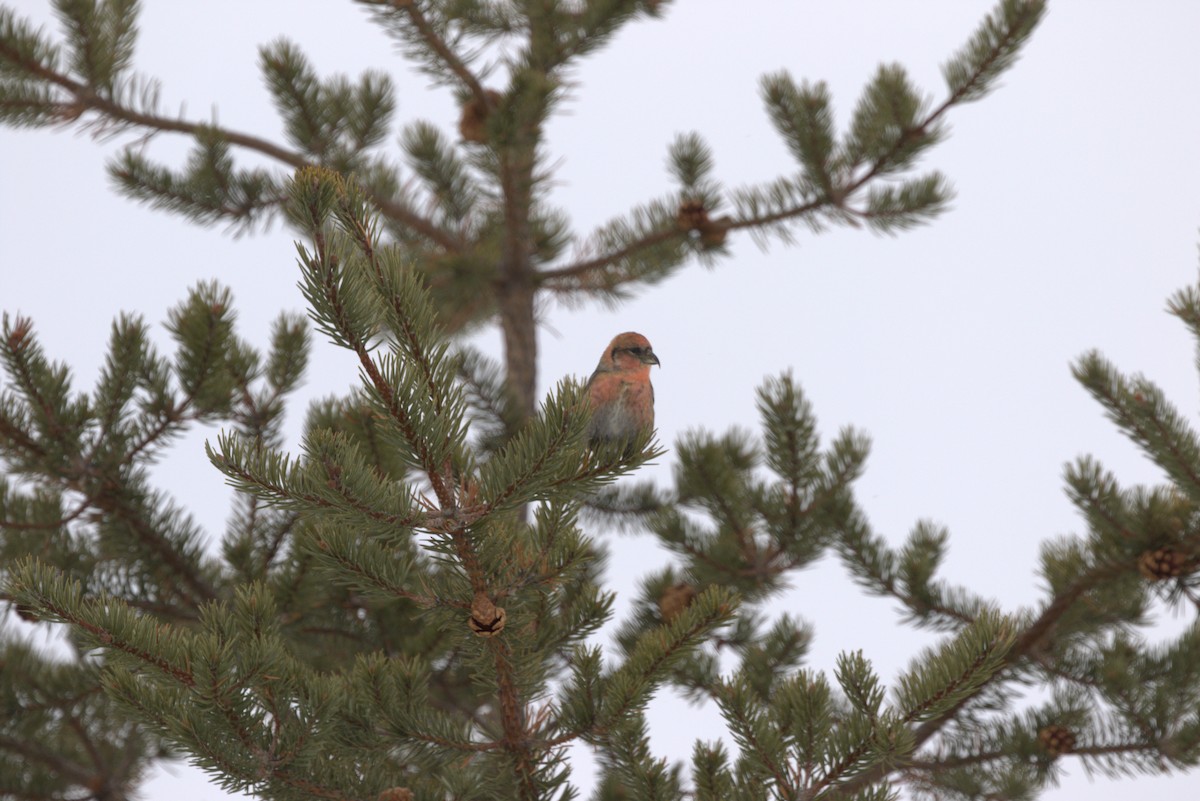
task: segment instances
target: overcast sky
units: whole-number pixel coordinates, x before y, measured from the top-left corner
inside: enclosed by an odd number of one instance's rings
[[[753,392],[765,377],[790,369],[805,388],[827,436],[848,424],[869,431],[875,445],[858,496],[876,529],[898,543],[921,518],[948,525],[952,539],[944,577],[1013,608],[1045,597],[1036,575],[1040,543],[1084,528],[1062,490],[1062,465],[1083,453],[1095,454],[1126,485],[1163,480],[1070,377],[1069,363],[1096,346],[1125,370],[1150,375],[1187,415],[1196,413],[1195,342],[1163,306],[1170,293],[1197,280],[1197,227],[1200,223],[1200,2],[1058,0],[998,92],[951,115],[951,136],[923,162],[947,173],[958,191],[950,211],[930,226],[892,238],[852,229],[800,236],[798,246],[758,250],[745,235],[731,241],[735,256],[711,271],[695,265],[616,311],[545,307],[539,382],[544,389],[565,373],[587,376],[611,335],[633,329],[648,335],[664,365],[654,373],[660,437],[668,446],[686,429],[757,428]],[[900,62],[935,100],[944,96],[938,69],[992,6],[990,0],[794,2],[693,0],[670,7],[664,21],[637,23],[578,69],[574,98],[548,128],[550,151],[561,162],[554,193],[582,232],[668,189],[664,149],[679,131],[699,130],[714,148],[718,177],[734,188],[794,169],[766,116],[757,90],[761,74],[778,70],[829,84],[841,124],[880,60]],[[0,130],[0,309],[31,315],[48,354],[73,366],[80,390],[91,390],[114,315],[132,309],[157,324],[195,282],[214,278],[234,289],[242,336],[262,344],[278,311],[302,309],[290,233],[282,228],[238,239],[120,199],[109,189],[103,163],[125,140],[102,143],[72,132]],[[269,137],[281,138],[280,125],[256,68],[257,46],[283,34],[300,44],[322,75],[386,68],[398,82],[399,121],[427,118],[451,131],[458,116],[449,92],[429,90],[360,9],[350,3],[145,2],[135,69],[163,80],[163,108]],[[779,605],[815,624],[814,668],[829,670],[840,651],[861,649],[889,679],[931,639],[899,628],[894,603],[862,596],[837,561],[827,558],[802,574]],[[183,440],[157,475],[216,537],[224,528],[228,492],[200,452],[209,429]],[[1197,798],[1196,777],[1089,780],[1077,766],[1049,799]],[[685,706],[665,694],[650,709],[657,753],[685,758],[697,733],[711,739],[724,730],[716,711]],[[293,448],[308,399],[346,390],[356,371],[342,352],[318,340],[308,379],[290,416]],[[638,578],[666,560],[648,536],[615,541],[612,583],[627,599]],[[199,772],[178,765],[144,787],[147,800],[222,798]],[[178,165],[188,142],[160,135],[151,153]],[[52,26],[47,2],[16,0],[17,12]],[[499,336],[489,330],[479,344],[499,356]],[[579,780],[587,791],[590,762],[581,754]],[[1165,614],[1170,631],[1191,619]],[[668,478],[670,455],[652,474]]]

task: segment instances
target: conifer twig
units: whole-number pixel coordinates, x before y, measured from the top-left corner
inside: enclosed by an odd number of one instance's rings
[[[293,168],[315,166],[299,154],[263,138],[216,126],[165,117],[136,110],[100,95],[85,85],[38,63],[20,60],[18,51],[6,48],[0,41],[0,55],[32,75],[54,84],[70,93],[74,98],[72,121],[90,110],[119,123],[158,131],[180,133],[196,136],[206,132],[217,132],[227,142],[270,157]],[[417,213],[404,204],[372,192],[371,199],[384,215],[394,222],[409,228],[449,251],[462,251],[467,246],[456,235],[444,230],[429,219]]]
[[[958,714],[983,689],[1003,677],[1008,670],[1023,661],[1081,596],[1103,582],[1129,572],[1132,568],[1127,564],[1112,563],[1095,568],[1053,599],[1034,621],[1018,635],[1013,645],[1003,658],[1004,666],[978,685],[976,692],[966,696],[942,714],[919,725],[913,731],[913,748],[914,752],[956,718]],[[884,778],[894,768],[880,763],[830,789],[839,797],[848,797],[861,788],[875,784]]]
[[[477,102],[487,103],[487,94],[478,79],[438,33],[433,28],[414,0],[391,0],[391,6],[407,15],[422,38],[433,52],[441,59],[446,66],[470,92]]]
[[[92,778],[93,772],[84,766],[67,758],[61,754],[41,746],[31,740],[15,738],[0,734],[0,750],[17,754],[32,763],[39,763],[49,766],[83,786]]]
[[[833,190],[805,203],[767,214],[729,219],[725,230],[761,229],[773,224],[811,215],[824,208],[833,208],[866,220],[869,212],[849,206],[850,199],[889,166],[894,158],[915,140],[925,137],[949,110],[970,96],[976,87],[989,73],[997,61],[1005,56],[1013,40],[1021,36],[1022,24],[1010,28],[1008,37],[998,40],[992,50],[991,57],[978,63],[970,78],[962,84],[915,126],[901,131],[889,150],[874,160],[868,169]],[[640,252],[673,240],[684,241],[689,234],[671,221],[667,226],[626,244],[614,251],[586,260],[538,272],[536,277],[539,284],[549,288],[566,290],[572,287],[554,285],[568,279],[584,283],[589,276]],[[1028,14],[1039,13],[1031,5]]]

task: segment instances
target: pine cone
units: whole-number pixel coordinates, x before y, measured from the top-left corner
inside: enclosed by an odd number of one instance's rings
[[[686,200],[680,205],[677,217],[677,223],[680,229],[687,232],[700,231],[709,224],[707,212],[702,201],[698,200]]]
[[[727,233],[731,219],[726,216],[708,222],[706,226],[700,230],[700,239],[703,246],[707,248],[712,248],[720,246],[724,244],[727,237]]]
[[[692,603],[697,594],[696,588],[686,582],[682,582],[669,587],[664,590],[659,601],[660,616],[664,622],[670,623]]]
[[[1056,757],[1069,753],[1074,750],[1076,743],[1075,735],[1069,728],[1056,724],[1051,724],[1042,728],[1038,734],[1038,740],[1041,747],[1052,757]]]
[[[702,201],[693,199],[682,202],[679,208],[676,221],[679,229],[690,234],[696,233],[702,245],[707,248],[717,247],[725,243],[729,226],[731,221],[729,217],[724,217],[714,220],[710,219],[707,210]]]
[[[484,90],[484,98],[473,97],[463,105],[459,125],[460,134],[465,141],[483,143],[487,141],[486,123],[492,109],[496,107],[503,97],[499,92],[492,90]]]
[[[30,333],[32,329],[32,321],[30,318],[18,317],[10,331],[7,338],[7,347],[14,352],[19,352],[23,350],[28,343]]]
[[[1145,578],[1155,581],[1161,581],[1179,577],[1188,571],[1192,567],[1193,561],[1189,555],[1169,547],[1165,547],[1146,551],[1140,555],[1138,562],[1138,569]]]
[[[381,792],[378,796],[377,801],[413,801],[414,795],[410,789],[405,787],[392,787]]]
[[[496,606],[486,594],[481,592],[476,594],[473,600],[468,625],[475,634],[482,637],[490,637],[495,636],[503,630],[506,622],[506,614],[504,609]]]

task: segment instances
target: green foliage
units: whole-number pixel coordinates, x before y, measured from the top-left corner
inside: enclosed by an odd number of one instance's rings
[[[803,167],[807,178],[826,191],[831,191],[830,161],[834,147],[833,119],[830,96],[824,83],[796,85],[786,72],[763,77],[763,94],[773,122],[792,154]]]
[[[570,68],[635,18],[658,15],[663,3],[609,0],[578,3],[366,2],[373,17],[462,107],[461,142],[418,120],[400,134],[409,179],[381,151],[391,131],[395,93],[385,75],[320,78],[298,46],[282,39],[261,49],[261,67],[287,133],[287,148],[241,132],[159,116],[154,83],[131,77],[136,3],[59,1],[60,45],[0,7],[0,118],[16,126],[81,121],[99,131],[175,131],[197,140],[188,164],[174,171],[127,150],[110,169],[123,193],[196,220],[247,227],[280,210],[298,233],[299,282],[315,329],[360,367],[356,389],[313,405],[293,453],[282,432],[286,400],[304,375],[311,341],[303,318],[280,316],[264,353],[238,338],[229,290],[203,282],[166,316],[171,353],[159,355],[140,317],[117,319],[94,391],[80,394],[67,367],[46,357],[28,319],[3,317],[0,402],[0,569],[5,603],[24,622],[65,632],[65,654],[53,659],[7,631],[0,641],[0,793],[33,798],[129,798],[154,758],[182,753],[227,788],[271,799],[417,798],[574,798],[565,748],[581,741],[598,755],[595,799],[895,798],[901,787],[923,798],[1031,798],[1056,779],[1065,758],[1108,773],[1186,769],[1200,761],[1200,627],[1152,645],[1145,632],[1159,607],[1192,611],[1200,602],[1200,438],[1148,378],[1128,378],[1096,353],[1082,356],[1074,372],[1120,427],[1168,473],[1169,486],[1125,489],[1090,456],[1067,467],[1066,487],[1088,530],[1045,546],[1039,566],[1046,597],[1011,613],[938,575],[951,541],[944,527],[922,520],[899,546],[873,530],[853,494],[870,442],[853,428],[823,439],[812,407],[790,374],[767,380],[757,393],[761,432],[686,433],[668,486],[615,481],[665,453],[649,431],[633,443],[591,447],[583,388],[566,379],[536,403],[536,305],[550,291],[567,300],[616,301],[687,264],[723,259],[728,234],[793,237],[796,227],[862,222],[888,233],[927,221],[945,209],[950,185],[940,173],[914,174],[920,158],[945,136],[947,111],[990,91],[1043,15],[1044,2],[1004,0],[945,68],[946,98],[924,96],[898,64],[881,66],[839,131],[827,87],[778,72],[763,79],[763,101],[796,166],[761,185],[727,191],[703,137],[685,133],[667,148],[671,190],[582,236],[549,200],[544,128],[570,86]],[[776,610],[794,575],[832,550],[867,592],[897,601],[906,622],[941,636],[890,682],[862,652],[842,654],[830,676],[805,666],[813,631],[800,615]],[[151,481],[151,467],[173,438],[197,422],[221,425],[206,453],[234,490],[234,505],[220,548]],[[609,649],[597,643],[616,606],[592,532],[599,522],[657,537],[674,561],[642,581]],[[645,711],[664,687],[721,710],[728,738],[695,744],[689,765],[654,754]],[[454,344],[451,335],[498,315],[508,351],[503,367]],[[1200,288],[1176,294],[1169,307],[1200,339]],[[245,149],[269,157],[276,168],[238,169],[234,157]]]
[[[131,754],[167,755],[163,742],[147,728],[126,722],[120,724],[116,701],[100,691],[99,670],[86,662],[57,663],[47,659],[34,644],[7,637],[0,645],[0,744],[0,793],[7,797],[69,797],[81,786],[122,796],[133,792],[143,777],[145,761],[127,758]]]
[[[174,531],[169,506],[150,496],[141,471],[117,466],[142,527],[125,526],[126,546],[158,549],[136,581],[107,571],[70,572],[30,538],[5,537],[13,561],[7,577],[11,601],[40,619],[70,624],[77,648],[102,654],[99,682],[125,709],[112,717],[147,727],[232,789],[283,799],[319,794],[350,799],[366,784],[371,795],[402,782],[425,788],[462,784],[461,757],[473,756],[466,773],[483,786],[509,787],[514,795],[533,797],[566,781],[560,742],[594,733],[613,743],[671,669],[733,613],[733,597],[715,587],[673,624],[645,635],[634,653],[602,676],[601,702],[567,739],[555,717],[529,717],[526,706],[549,694],[551,670],[575,653],[610,615],[612,597],[596,588],[598,559],[575,524],[575,509],[597,487],[659,454],[647,438],[634,449],[589,450],[579,387],[564,383],[547,400],[540,415],[485,459],[476,459],[467,445],[466,391],[457,379],[463,360],[451,353],[435,322],[426,291],[393,247],[382,245],[357,189],[331,172],[309,170],[298,175],[290,213],[308,226],[311,248],[301,248],[301,270],[318,327],[358,359],[375,435],[389,452],[408,455],[398,480],[379,470],[359,430],[309,426],[297,458],[282,452],[275,412],[279,395],[297,384],[308,343],[296,320],[284,318],[276,325],[274,351],[264,359],[236,339],[229,292],[202,284],[168,318],[179,352],[171,362],[150,355],[141,325],[123,321],[97,393],[116,431],[142,379],[148,401],[174,419],[222,419],[233,426],[209,446],[209,456],[239,491],[239,505],[219,566],[201,557],[192,528]],[[8,364],[28,398],[5,396],[15,423],[34,434],[37,424],[85,432],[56,440],[62,448],[86,449],[92,408],[70,397],[67,373],[47,363],[23,320],[5,330]],[[4,488],[5,527],[63,514],[56,495],[27,495]],[[99,538],[124,521],[119,511],[84,497],[82,506],[101,515]],[[505,622],[488,638],[472,628],[482,602]],[[164,433],[135,442],[115,458],[137,465]],[[60,546],[64,558],[83,546],[67,537]],[[531,524],[520,513],[529,502],[540,502]]]
[[[356,87],[343,77],[337,77],[325,82],[320,81],[304,55],[295,44],[282,39],[260,49],[260,66],[277,108],[284,122],[288,140],[302,152],[313,157],[316,161],[348,173],[361,166],[357,161],[365,150],[379,144],[387,135],[395,108],[394,91],[390,78],[384,73],[373,71],[365,72]]]
[[[452,88],[463,111],[458,142],[419,119],[402,126],[401,141],[411,178],[384,152],[396,106],[394,87],[386,74],[369,70],[358,78],[320,77],[298,45],[281,38],[260,50],[260,69],[285,128],[286,146],[241,131],[168,117],[159,111],[157,84],[129,75],[137,18],[135,2],[58,2],[64,45],[49,41],[7,9],[0,9],[0,118],[18,126],[78,121],[106,134],[133,128],[181,133],[196,139],[195,152],[181,169],[155,164],[135,148],[126,149],[108,167],[121,193],[204,224],[223,223],[242,231],[266,222],[287,204],[287,172],[305,166],[324,165],[352,178],[383,214],[383,226],[421,271],[440,317],[451,332],[496,320],[505,287],[527,283],[522,325],[533,326],[534,296],[548,291],[567,301],[619,302],[640,287],[667,279],[692,258],[709,265],[727,257],[726,235],[744,230],[763,243],[772,233],[790,242],[800,224],[816,231],[829,225],[861,222],[888,233],[923,224],[944,211],[952,192],[941,174],[911,175],[918,158],[942,138],[947,111],[984,95],[1013,62],[1045,11],[1039,0],[1004,0],[945,68],[948,95],[936,108],[912,85],[899,65],[882,66],[860,97],[847,131],[839,138],[825,84],[796,81],[782,70],[763,79],[763,96],[769,115],[800,168],[757,185],[727,189],[717,177],[715,157],[696,133],[681,137],[669,147],[668,167],[680,191],[642,204],[589,232],[574,231],[566,213],[551,206],[543,128],[571,85],[570,68],[634,20],[659,16],[667,4],[642,0],[596,0],[579,4],[498,4],[487,2],[362,2],[376,22],[435,84]],[[237,167],[233,149],[262,154],[283,169]],[[700,228],[680,223],[681,206],[700,203],[706,220]],[[533,382],[523,375],[518,397],[524,417],[534,410]],[[499,315],[501,326],[516,325],[514,316]]]
[[[281,203],[281,189],[274,175],[263,169],[235,170],[228,142],[220,130],[211,129],[196,131],[196,145],[184,170],[178,174],[152,163],[141,153],[130,149],[123,152],[109,166],[110,177],[124,193],[155,208],[176,212],[198,223],[226,222],[237,228],[249,229]]]
[[[17,17],[11,9],[0,6],[0,104],[0,119],[9,124],[24,127],[40,127],[57,121],[64,110],[54,105],[52,90],[29,76],[26,70],[57,69],[60,56],[59,49],[27,23]],[[26,65],[25,71],[16,65]]]
[[[274,798],[370,798],[393,786],[428,795],[539,797],[572,794],[563,746],[582,739],[601,756],[596,798],[797,797],[894,798],[900,783],[927,795],[1031,797],[1056,778],[1064,756],[1110,774],[1186,767],[1200,759],[1200,630],[1193,625],[1169,642],[1149,646],[1136,631],[1150,623],[1149,602],[1196,603],[1197,506],[1184,489],[1186,450],[1155,451],[1166,435],[1146,436],[1147,420],[1171,420],[1157,399],[1153,418],[1133,414],[1153,385],[1130,382],[1094,355],[1083,358],[1078,374],[1138,442],[1175,473],[1175,487],[1125,490],[1090,457],[1067,469],[1068,492],[1084,515],[1088,536],[1047,545],[1042,562],[1046,602],[1010,615],[935,578],[949,539],[944,528],[921,522],[900,549],[871,531],[851,492],[867,458],[867,438],[847,428],[823,447],[813,408],[790,375],[768,380],[757,394],[763,435],[690,433],[681,440],[672,488],[606,485],[659,453],[648,437],[631,448],[588,448],[581,390],[569,381],[554,388],[532,421],[507,420],[502,382],[477,355],[454,353],[437,324],[428,292],[394,247],[383,243],[359,189],[330,171],[309,169],[289,189],[291,217],[309,233],[298,264],[316,326],[360,364],[362,387],[347,400],[324,402],[310,415],[298,456],[283,451],[280,400],[300,380],[309,343],[298,318],[280,317],[265,357],[237,339],[228,291],[203,284],[167,316],[177,354],[158,357],[137,318],[120,318],[94,394],[74,396],[68,371],[45,358],[27,320],[5,320],[2,357],[13,386],[1,399],[5,458],[24,483],[0,485],[7,600],[27,619],[68,624],[72,649],[90,659],[56,666],[15,639],[5,639],[0,687],[37,766],[19,786],[55,798],[94,780],[75,766],[98,747],[135,755],[95,779],[125,792],[164,748],[187,755],[226,788]],[[949,631],[888,686],[861,652],[842,655],[831,677],[803,667],[811,632],[799,617],[770,613],[789,576],[831,547],[866,590],[899,600],[912,623]],[[239,495],[220,561],[202,555],[199,531],[148,486],[144,465],[186,421],[226,421],[208,454]],[[577,520],[582,509],[645,528],[676,553],[676,565],[646,578],[610,654],[588,642],[611,616],[614,597],[599,588],[601,560]],[[733,745],[697,743],[689,770],[652,752],[644,711],[653,694],[667,684],[721,709]],[[25,709],[32,690],[80,721],[69,730]],[[1021,711],[1014,695],[1032,683],[1048,689],[1047,698]],[[487,448],[468,439],[475,415],[492,418]],[[89,465],[104,491],[89,495],[80,470]],[[43,666],[49,678],[34,691],[28,676]]]
[[[403,146],[411,166],[416,173],[429,187],[438,204],[442,217],[441,223],[449,228],[463,226],[468,223],[479,201],[479,192],[468,167],[437,128],[427,122],[418,122],[406,129],[403,135]]]
[[[136,20],[139,10],[137,0],[57,0],[53,3],[56,14],[62,22],[70,52],[69,68],[84,79],[88,87],[110,97],[114,92],[118,79],[131,63],[136,35]]]
[[[1004,0],[986,19],[964,48],[942,67],[942,71],[951,95],[964,102],[980,99],[993,89],[998,79],[1010,66],[1046,12],[1046,3],[1023,0]]]

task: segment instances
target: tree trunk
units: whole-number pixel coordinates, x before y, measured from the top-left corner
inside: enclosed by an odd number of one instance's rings
[[[532,416],[536,409],[536,385],[537,343],[534,310],[535,292],[529,275],[510,275],[509,280],[500,288],[499,295],[500,322],[504,338],[504,352],[508,382],[516,400],[523,419]]]

